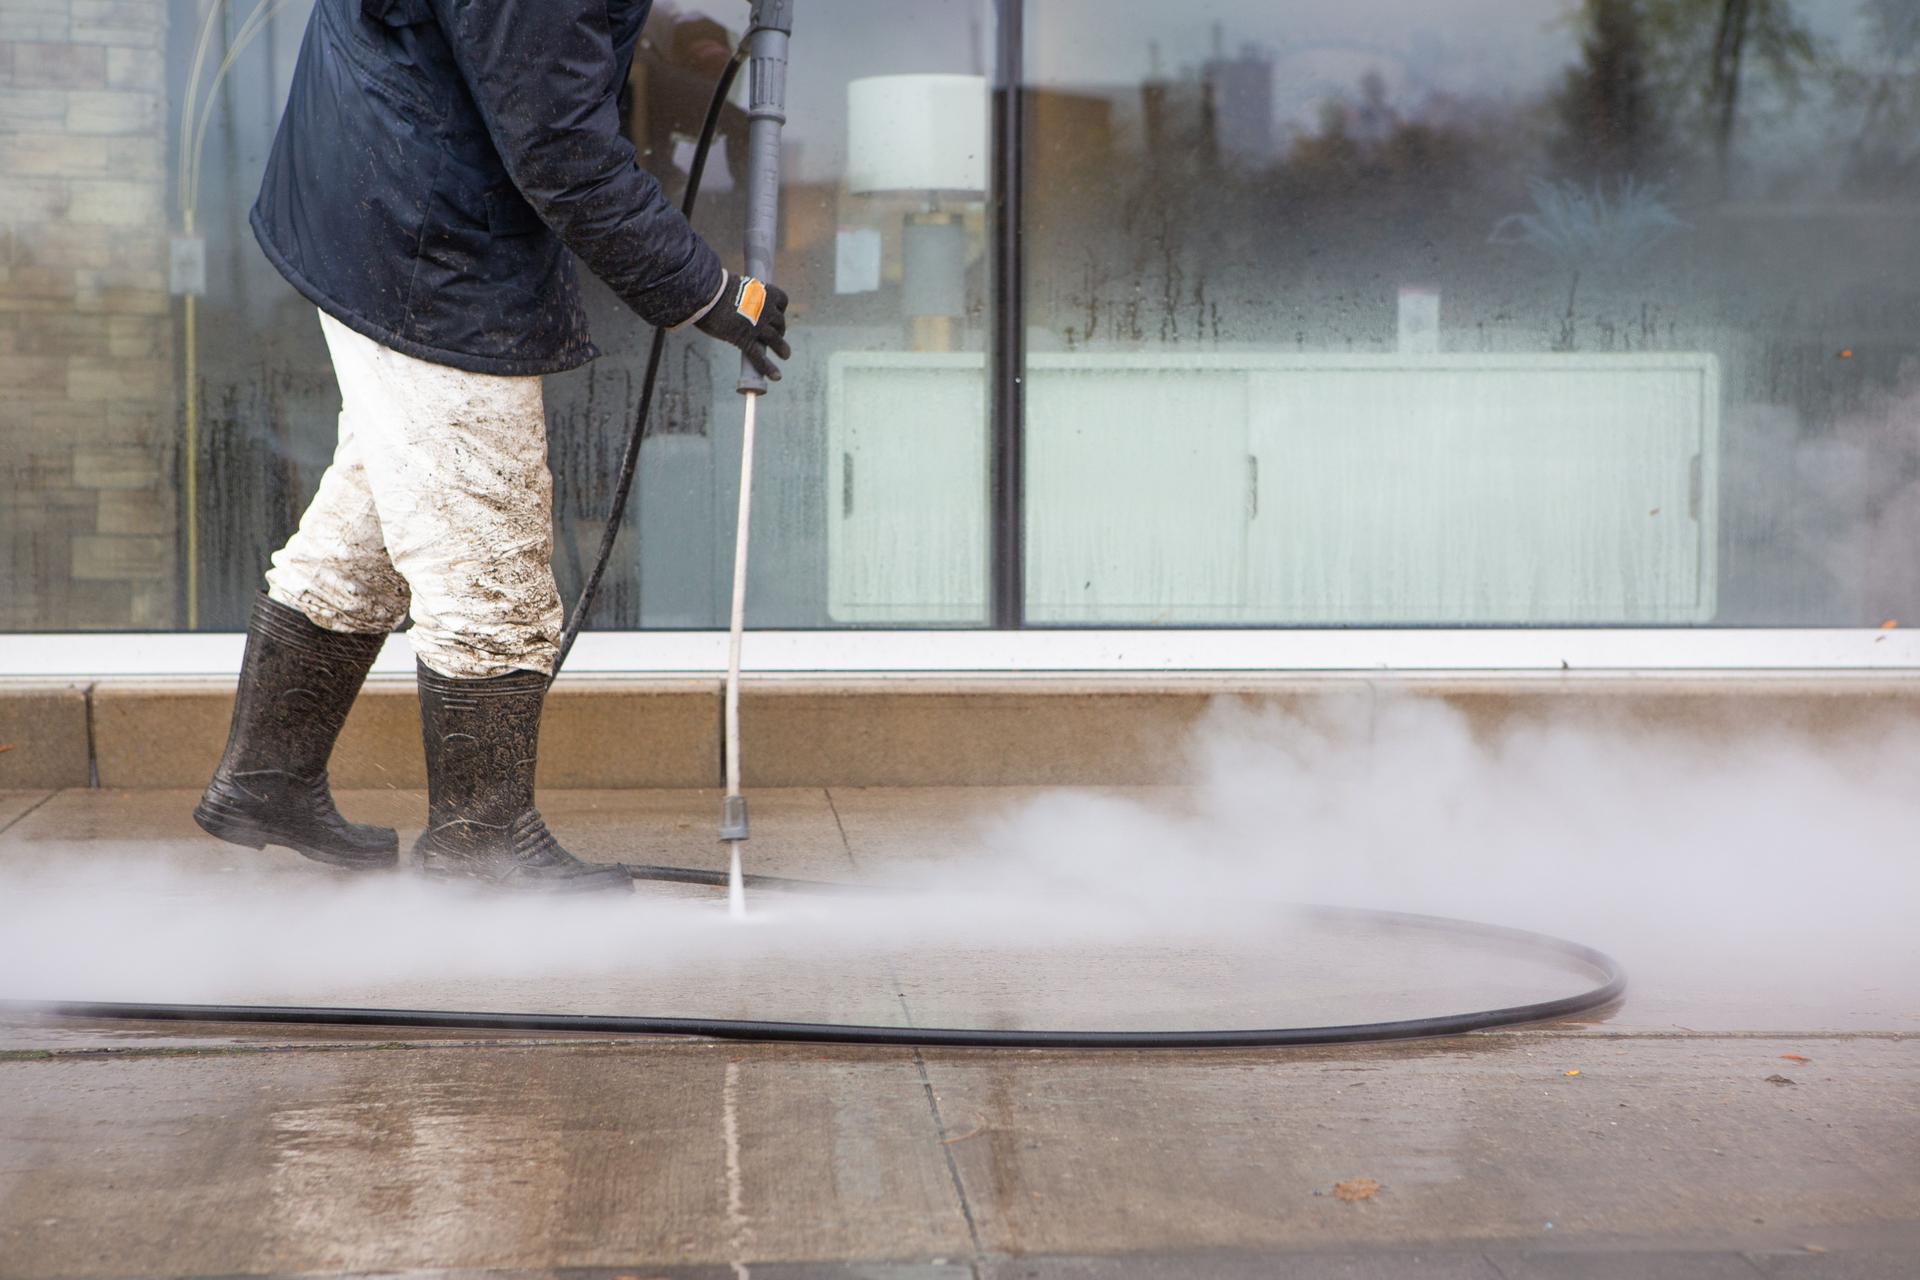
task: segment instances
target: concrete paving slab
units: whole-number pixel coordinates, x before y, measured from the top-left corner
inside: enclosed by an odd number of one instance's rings
[[[1197,1248],[1328,1249],[1509,1240],[1529,1245],[1603,1234],[1647,1240],[1725,1232],[1728,1244],[1798,1246],[1814,1227],[1920,1223],[1920,1041],[1840,1038],[1802,1049],[1822,1067],[1794,1088],[1767,1082],[1779,1064],[1775,1044],[1703,1038],[1611,1045],[1540,1035],[1494,1034],[1389,1049],[1234,1055],[973,1055],[927,1050],[925,1060],[956,1163],[984,1247],[993,1252],[1069,1255]],[[1365,1177],[1382,1184],[1377,1196],[1350,1204],[1334,1194],[1335,1183]]]
[[[1247,1256],[1215,1254],[1141,1255],[1113,1258],[985,1259],[974,1265],[939,1262],[788,1262],[752,1264],[750,1275],[761,1280],[1077,1280],[1106,1280],[1110,1277],[1143,1280],[1265,1280],[1279,1275],[1287,1280],[1502,1280],[1501,1273],[1477,1253],[1290,1253]],[[643,1264],[637,1267],[491,1268],[381,1270],[382,1280],[636,1280],[637,1272],[650,1280],[737,1280],[739,1273],[730,1266]],[[1598,1264],[1602,1269],[1587,1274],[1631,1280],[1669,1275],[1668,1271],[1643,1269],[1641,1255],[1623,1251]],[[1906,1258],[1901,1271],[1833,1271],[1833,1276],[1878,1280],[1882,1276],[1909,1280],[1913,1258]],[[314,1280],[313,1273],[274,1273],[253,1280]]]
[[[1717,1002],[1728,1019],[1767,1013],[1767,999],[1729,975],[1720,989],[1642,986],[1613,1023],[1491,1033],[1442,1042],[1307,1051],[1091,1054],[825,1049],[603,1038],[471,1036],[391,1030],[0,1021],[0,1275],[327,1274],[371,1269],[422,1274],[723,1275],[744,1258],[759,1276],[1121,1276],[1455,1276],[1668,1274],[1652,1267],[1725,1267],[1812,1279],[1920,1275],[1920,1042],[1885,999],[1849,1007],[1871,1031],[1845,1035],[1700,1034],[1664,1024]],[[401,985],[409,1001],[485,1007],[685,996],[721,1009],[771,1009],[840,991],[835,1017],[929,1021],[939,993],[883,954],[862,971],[822,972],[799,954],[770,970],[704,958],[673,984],[581,975],[419,975]],[[997,810],[1017,794],[854,791],[756,793],[750,867],[811,877],[882,876],[902,857],[957,857],[951,821]],[[290,854],[283,864],[203,838],[186,818],[194,793],[56,795],[0,838],[0,871],[62,857],[173,859],[199,872],[233,865],[326,902],[339,881]],[[720,866],[713,792],[545,794],[556,830],[584,853]],[[1052,983],[1020,949],[992,945],[975,971],[1014,1015],[1114,976],[1092,971]],[[343,795],[349,813],[417,830],[425,805],[416,792]],[[658,888],[618,909],[637,931],[658,902],[714,910],[712,893]],[[1342,1202],[1333,1183],[1364,1175],[1383,1184],[1369,1200]],[[479,930],[476,955],[518,941]],[[1204,1005],[1207,974],[1193,969],[1188,998]],[[334,993],[379,993],[363,974]]]
[[[0,790],[0,834],[20,818],[42,803],[54,793],[48,789]]]
[[[982,1280],[1254,1280],[1428,1280],[1503,1280],[1493,1264],[1477,1251],[1378,1251],[1367,1252],[1209,1253],[1173,1253],[1096,1257],[1049,1257],[988,1260],[980,1269]]]
[[[0,749],[0,787],[14,789],[87,787],[91,779],[87,687],[79,684],[25,682],[0,680]]]
[[[528,1047],[540,1045],[609,1041],[606,1035],[493,1032],[481,1034],[446,1029],[395,1027],[309,1026],[274,1024],[165,1021],[70,1017],[43,1013],[0,1010],[0,1059],[44,1058],[55,1055],[170,1054],[190,1050],[352,1049],[365,1045],[418,1044],[451,1046]]]
[[[915,787],[832,787],[827,790],[855,863],[874,870],[898,862],[943,861],[994,852],[994,827],[1013,818],[1035,804],[1069,795],[1128,800],[1168,814],[1191,812],[1196,796],[1191,788],[1173,785],[1058,787],[1029,786]]]
[[[977,1274],[971,1266],[943,1263],[829,1262],[824,1261],[753,1263],[749,1274],[762,1280],[969,1280]],[[379,1280],[641,1280],[633,1266],[616,1267],[486,1268],[380,1270]],[[639,1268],[646,1280],[739,1280],[740,1270],[730,1265],[711,1264],[686,1266],[646,1263]],[[246,1280],[316,1280],[313,1273],[280,1273],[250,1277]]]
[[[1596,984],[1592,970],[1442,935],[1301,921],[1276,912],[1272,927],[1249,935],[1205,916],[1182,918],[1160,936],[1124,945],[1078,949],[1042,932],[1028,939],[1011,929],[994,931],[990,946],[920,946],[899,971],[902,990],[918,1026],[1039,1026],[1080,1029],[1252,1028],[1381,1020],[1533,1002],[1568,995]],[[1005,825],[1033,806],[1085,799],[1127,802],[1148,813],[1175,817],[1191,813],[1201,797],[1189,787],[1120,787],[831,788],[829,793],[860,872],[879,878],[932,870],[961,888],[989,887],[1031,851],[1004,845]],[[970,886],[964,872],[970,860],[980,862],[982,882]]]
[[[130,860],[144,877],[159,867],[179,873],[173,880],[94,886],[65,898],[78,927],[108,911],[124,913],[117,944],[144,938],[154,960],[131,973],[106,972],[83,951],[62,962],[42,956],[36,985],[0,984],[13,997],[577,1013],[926,1027],[1111,1031],[1248,1029],[1399,1019],[1556,999],[1592,986],[1598,977],[1586,967],[1443,934],[1275,919],[1271,928],[1231,931],[1207,915],[1137,934],[1125,920],[1060,932],[1058,909],[1017,916],[1021,902],[958,899],[941,890],[881,903],[826,904],[755,891],[756,920],[799,931],[743,938],[737,946],[705,933],[678,935],[702,957],[692,962],[639,939],[583,944],[552,931],[685,930],[689,916],[545,904],[506,914],[485,902],[463,915],[445,899],[402,907],[421,886],[398,880],[387,898],[362,903],[337,923],[364,937],[344,964],[316,922],[343,909],[335,892],[373,884],[278,850],[250,851],[211,841],[190,824],[194,792],[99,791],[59,797],[0,841],[0,866],[45,873],[64,866]],[[715,839],[713,792],[555,792],[542,800],[558,835],[583,857],[725,869],[725,846]],[[746,864],[756,873],[830,882],[858,879],[833,804],[823,791],[758,793]],[[366,820],[392,822],[410,844],[423,803],[415,792],[341,793],[344,810]],[[644,896],[718,908],[718,890],[644,884]],[[917,796],[909,811],[923,829],[950,830],[937,797]],[[482,952],[579,955],[516,967]],[[165,931],[192,907],[203,922],[189,939]],[[144,894],[170,902],[170,916],[154,921],[135,899]],[[888,800],[869,795],[854,808],[887,822]],[[499,946],[476,952],[475,930],[504,929]],[[83,936],[63,934],[49,945],[92,947]],[[255,937],[262,921],[285,924]]]
[[[0,975],[0,997],[564,1013],[907,1026],[885,955],[866,948],[815,947],[807,930],[730,936],[721,890],[643,882],[630,901],[533,901],[472,889],[336,871],[281,849],[249,850],[214,841],[192,825],[193,791],[93,791],[37,811],[0,838],[0,868],[43,878],[90,868],[129,875],[127,882],[52,890],[74,922],[47,943],[60,951]],[[720,797],[711,791],[555,792],[542,798],[557,835],[583,857],[725,869],[727,854],[715,834]],[[823,791],[757,794],[746,862],[758,874],[846,881],[852,868]],[[416,835],[425,801],[417,792],[342,792],[345,813],[398,826],[404,849]],[[754,923],[776,925],[796,904],[755,892]],[[154,962],[123,966],[93,952],[143,945]],[[123,921],[111,938],[87,933],[107,919]],[[142,907],[141,895],[169,904],[159,916]]]
[[[1748,1258],[1763,1275],[1788,1280],[1909,1280],[1920,1275],[1920,1245],[1906,1250],[1866,1249],[1831,1251],[1821,1247],[1819,1253],[1806,1250],[1753,1253]]]
[[[1647,940],[1598,934],[1571,938],[1610,951],[1625,964],[1632,986],[1626,1005],[1607,1012],[1599,1029],[1678,1033],[1735,1031],[1804,1034],[1901,1029],[1920,1034],[1920,989],[1910,975],[1920,974],[1920,933],[1908,944],[1908,963],[1862,965],[1808,951],[1772,953],[1764,981],[1751,972],[1752,955],[1725,952],[1665,936]],[[1150,786],[1081,788],[1007,787],[919,788],[829,788],[829,794],[861,874],[883,878],[900,870],[936,866],[958,871],[971,859],[987,863],[1009,855],[1008,825],[1030,810],[1085,798],[1123,801],[1147,814],[1178,818],[1195,812],[1206,796],[1191,788]],[[1315,978],[1333,975],[1360,987],[1368,978],[1360,971],[1348,972],[1327,956]],[[1345,947],[1344,962],[1366,964],[1367,952]],[[1507,923],[1527,925],[1506,903]],[[1031,844],[1031,834],[1011,838]],[[1405,975],[1387,975],[1396,985]]]
[[[989,1258],[972,1265],[943,1262],[786,1262],[753,1264],[749,1273],[760,1280],[1084,1280],[1268,1280],[1276,1275],[1291,1280],[1503,1280],[1502,1274],[1480,1254],[1432,1252],[1384,1253],[1283,1253],[1243,1256],[1227,1254],[1132,1255],[1124,1257],[997,1260]],[[637,1266],[540,1268],[382,1269],[382,1280],[636,1280],[637,1273],[651,1280],[737,1280],[739,1273],[732,1266],[641,1264]],[[1597,1269],[1580,1273],[1625,1280],[1694,1273],[1646,1269],[1660,1264],[1628,1250],[1593,1264]],[[1807,1273],[1865,1280],[1910,1279],[1915,1258],[1897,1258],[1902,1270],[1838,1270]],[[314,1280],[314,1273],[274,1273],[253,1280]],[[1843,1268],[1853,1263],[1850,1255],[1835,1255],[1834,1262]],[[1673,1264],[1687,1267],[1684,1255]],[[1665,1261],[1670,1253],[1650,1256]]]
[[[0,1276],[197,1275],[629,1265],[636,1259],[689,1263],[966,1257],[971,1243],[910,1053],[656,1042],[610,1049],[474,1050],[429,1048],[0,1062]]]
[[[726,871],[728,864],[728,847],[717,838],[723,793],[718,790],[554,790],[540,794],[541,811],[580,857]],[[813,879],[846,880],[854,868],[826,792],[818,788],[755,790],[749,798],[751,836],[742,857],[751,872]]]
[[[1178,920],[1144,937],[1067,933],[1049,938],[1044,919],[974,940],[938,939],[914,948],[896,963],[901,991],[917,1025],[1109,1031],[1248,1030],[1387,1022],[1541,1003],[1589,991],[1602,980],[1596,971],[1549,954],[1492,945],[1451,933],[1303,918],[1276,910],[1264,930],[1248,931],[1225,921],[1212,933],[1204,920]]]
[[[69,790],[57,794],[0,833],[0,868],[50,865],[60,862],[138,860],[142,865],[194,871],[257,869],[338,879],[344,875],[283,849],[249,850],[213,839],[193,824],[191,814],[201,790]],[[395,790],[341,792],[337,798],[341,810],[353,820],[418,830],[425,813],[424,793]]]
[[[909,1017],[922,1026],[1044,1026],[1068,1029],[1162,1029],[1176,1022],[1223,1027],[1316,1024],[1410,1016],[1550,998],[1580,989],[1585,970],[1562,970],[1535,957],[1514,965],[1499,950],[1432,940],[1425,950],[1390,937],[1294,929],[1249,939],[1220,932],[1105,948],[1065,949],[1043,934],[1024,942],[1003,910],[928,900],[915,905],[933,924],[908,951],[909,963],[889,969],[884,957],[802,956],[795,965],[751,977],[734,968],[691,969],[668,991],[607,981],[566,993],[566,1008],[817,1021],[829,1007],[853,1020],[891,1025]],[[967,859],[993,856],[992,821],[1059,792],[1027,788],[789,790],[754,794],[755,838],[746,846],[749,871],[815,880],[884,879],[908,867],[944,869],[964,888]],[[353,878],[279,849],[251,851],[213,841],[192,825],[190,813],[197,791],[64,791],[0,831],[0,867],[24,870],[126,861],[195,875],[253,873],[285,876],[287,885],[342,885]],[[1634,965],[1630,1000],[1593,1027],[1598,1033],[1739,1030],[1791,1034],[1860,1030],[1920,1030],[1920,1009],[1902,985],[1876,969],[1800,989],[1754,984],[1736,967],[1723,971],[1707,964],[1676,972]],[[725,847],[714,838],[717,792],[642,790],[544,793],[541,799],[558,835],[584,857],[725,869]],[[398,1008],[456,999],[464,1009],[536,1008],[554,992],[549,975],[534,983],[401,982],[378,988],[347,984],[305,994],[341,1004],[349,995]],[[340,793],[342,809],[355,819],[393,824],[410,844],[425,813],[422,793],[389,789]],[[1107,788],[1081,793],[1124,798],[1155,811],[1179,812],[1194,801],[1180,788]],[[716,890],[647,883],[641,893],[650,899],[717,902]],[[738,997],[742,982],[777,997],[756,1011]],[[621,991],[635,1007],[610,1007]],[[953,928],[968,919],[986,933]]]
[[[1528,1049],[1516,1036],[1512,1044],[1476,1047],[1436,1066],[1435,1046],[1284,1054],[1106,1055],[1112,1071],[1081,1074],[1082,1054],[925,1055],[944,1123],[934,1128],[911,1053],[665,1042],[501,1047],[482,1044],[111,1055],[0,1063],[0,1276],[333,1272],[594,1267],[688,1276],[700,1261],[785,1261],[779,1275],[932,1275],[970,1260],[988,1277],[1414,1277],[1906,1276],[1920,1249],[1847,1251],[1837,1238],[1890,1229],[1920,1247],[1920,1216],[1869,1191],[1851,1201],[1805,1133],[1838,1126],[1848,1147],[1902,1127],[1859,1111],[1860,1093],[1803,1118],[1801,1139],[1738,1108],[1711,1121],[1743,1147],[1691,1151],[1678,1104],[1635,1122],[1645,1132],[1673,1126],[1679,1155],[1619,1140],[1566,1149],[1584,1114],[1545,1122],[1500,1079]],[[1372,1200],[1348,1204],[1297,1185],[1287,1168],[1325,1161],[1351,1173],[1377,1144],[1371,1125],[1406,1128],[1407,1080],[1457,1079],[1462,1096],[1483,1100],[1455,1121],[1428,1124],[1390,1160],[1365,1163],[1385,1184]],[[953,1056],[991,1065],[1006,1096],[1032,1111],[1079,1108],[1100,1122],[964,1129],[944,1079]],[[1105,1233],[1098,1252],[1008,1250],[995,1236],[1009,1197],[1065,1235]],[[1723,1243],[1676,1248],[1633,1233],[1654,1205]],[[1475,1237],[1507,1201],[1537,1241],[1521,1250]],[[1809,1193],[1787,1216],[1752,1222],[1755,1189],[1785,1205],[1796,1182]],[[1145,1118],[1141,1080],[1213,1075],[1209,1090],[1159,1089]],[[1766,1151],[1782,1168],[1764,1189],[1751,1186],[1753,1161]],[[1300,1084],[1315,1075],[1346,1079],[1344,1101]],[[1526,1214],[1574,1200],[1549,1234]],[[1883,1181],[1912,1151],[1894,1145],[1870,1176]],[[1811,1256],[1785,1240],[1833,1239],[1835,1252]],[[951,1152],[968,1196],[964,1213],[944,1164]],[[1223,1175],[1193,1182],[1195,1149]],[[1867,1091],[1912,1097],[1903,1078]],[[1696,1060],[1727,1049],[1712,1040],[1690,1046]],[[1408,1230],[1458,1241],[1409,1245]],[[1070,1177],[1035,1177],[1048,1164]]]
[[[110,789],[69,791],[41,805],[26,820],[4,825],[46,799],[45,793],[8,793],[0,798],[0,865],[12,856],[63,857],[154,856],[173,864],[214,868],[267,865],[289,869],[313,868],[316,864],[284,850],[246,851],[209,838],[192,822],[191,812],[201,793],[196,789]],[[554,791],[539,794],[542,811],[557,834],[581,857],[726,869],[727,854],[717,837],[720,792],[700,790]],[[750,858],[768,874],[844,879],[852,868],[825,792],[817,790],[756,792],[752,800],[755,839],[749,843]],[[407,844],[419,833],[427,815],[425,791],[390,788],[336,791],[339,808],[353,820],[395,826]]]
[[[1783,985],[1770,991],[1750,977],[1716,972],[1688,964],[1663,965],[1637,961],[1627,965],[1632,983],[1628,999],[1594,1027],[1602,1034],[1643,1033],[1747,1033],[1798,1036],[1885,1030],[1920,1036],[1920,1006],[1905,982],[1890,983],[1870,973],[1859,973],[1811,988]]]
[[[1503,1280],[1755,1280],[1757,1274],[1752,1263],[1740,1252],[1715,1252],[1646,1250],[1626,1252],[1557,1252],[1491,1256]]]

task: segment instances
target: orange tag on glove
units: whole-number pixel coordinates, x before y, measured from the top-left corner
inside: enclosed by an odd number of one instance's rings
[[[740,277],[734,305],[737,312],[756,326],[759,324],[766,299],[766,290],[764,284],[754,277]]]

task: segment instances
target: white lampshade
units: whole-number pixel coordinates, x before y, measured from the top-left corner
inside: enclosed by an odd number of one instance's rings
[[[866,77],[848,83],[848,188],[854,193],[931,192],[962,198],[982,198],[986,185],[987,125],[987,91],[984,76],[915,74]]]

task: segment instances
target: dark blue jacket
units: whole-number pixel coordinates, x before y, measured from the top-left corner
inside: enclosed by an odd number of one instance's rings
[[[251,223],[268,258],[311,301],[344,324],[400,352],[474,372],[525,376],[577,367],[595,356],[569,250],[651,324],[679,324],[715,296],[723,277],[720,262],[636,161],[619,127],[617,98],[652,0],[316,0]]]

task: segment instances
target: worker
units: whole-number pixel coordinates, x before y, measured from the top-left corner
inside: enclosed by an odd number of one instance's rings
[[[596,358],[575,275],[575,255],[652,326],[689,326],[739,349],[770,380],[789,356],[783,291],[728,270],[637,163],[616,106],[650,3],[632,0],[317,0],[251,220],[265,256],[317,310],[342,397],[336,453],[294,535],[274,556],[253,610],[227,748],[194,817],[211,835],[254,848],[277,844],[338,868],[388,868],[399,861],[395,831],[347,822],[333,805],[326,772],[329,753],[384,637],[410,616],[427,765],[428,825],[411,852],[421,871],[534,890],[630,890],[624,868],[578,860],[558,844],[533,804],[541,710],[564,618],[550,563],[553,537],[541,378]]]

